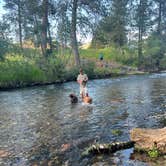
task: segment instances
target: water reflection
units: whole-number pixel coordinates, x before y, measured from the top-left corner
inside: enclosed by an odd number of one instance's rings
[[[53,165],[61,165],[66,162],[69,165],[86,165],[92,162],[92,161],[88,159],[80,160],[83,148],[97,141],[100,142],[125,141],[129,139],[129,130],[134,127],[161,127],[160,118],[155,118],[157,114],[162,116],[165,112],[166,98],[166,76],[164,75],[158,76],[149,75],[145,76],[134,76],[111,79],[95,80],[89,82],[88,86],[90,95],[93,99],[93,103],[91,106],[83,105],[81,102],[71,106],[68,96],[71,93],[79,94],[79,86],[74,82],[67,83],[60,85],[52,85],[43,87],[27,88],[19,90],[0,93],[0,130],[0,152],[10,152],[10,155],[0,160],[0,164],[5,165],[16,165],[18,166],[36,164],[45,164],[50,162]],[[104,157],[108,163],[115,163],[114,159],[121,160],[121,154],[117,152],[117,156],[109,159]],[[115,129],[120,131],[121,135],[113,134]],[[129,156],[126,160],[126,161],[130,162]]]

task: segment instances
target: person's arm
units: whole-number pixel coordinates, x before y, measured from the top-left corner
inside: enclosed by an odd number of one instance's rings
[[[77,80],[77,81],[80,85],[82,82],[80,78],[80,75],[78,75]]]
[[[88,81],[88,77],[85,73],[85,81]]]

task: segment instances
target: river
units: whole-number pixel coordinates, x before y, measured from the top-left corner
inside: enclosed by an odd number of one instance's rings
[[[155,74],[136,76],[129,76],[105,79],[94,80],[90,80],[88,84],[89,93],[93,100],[93,104],[89,106],[84,105],[80,102],[74,105],[71,104],[68,96],[71,93],[79,94],[79,85],[75,82],[70,82],[62,84],[27,88],[0,92],[0,165],[7,166],[11,166],[50,165],[58,165],[85,166],[89,165],[98,166],[98,165],[141,166],[148,165],[148,162],[133,159],[132,154],[134,149],[123,150],[115,153],[115,154],[95,156],[87,158],[81,158],[81,154],[85,148],[92,144],[97,142],[102,143],[107,143],[117,141],[129,141],[129,131],[133,128],[137,127],[146,128],[157,128],[164,127],[163,118],[166,114],[166,72],[159,74]]]

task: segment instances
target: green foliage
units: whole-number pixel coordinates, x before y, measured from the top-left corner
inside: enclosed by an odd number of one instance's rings
[[[64,79],[65,71],[65,67],[63,62],[60,58],[53,56],[49,57],[48,58],[46,64],[46,76],[48,80],[53,81],[57,80],[59,81]]]
[[[1,38],[0,39],[0,51],[1,49],[0,54],[0,60],[4,58],[5,54],[8,52],[9,48],[10,45],[8,41]]]
[[[166,62],[165,58],[166,52],[166,46],[164,45],[162,40],[158,35],[154,34],[155,35],[150,36],[145,42],[143,46],[144,50],[143,49],[144,56],[142,58],[142,62],[141,67],[149,71],[162,70],[166,69]]]
[[[60,81],[64,80],[65,74],[65,67],[63,62],[61,59],[54,56],[50,56],[48,59],[40,58],[41,57],[32,58],[24,57],[23,55],[11,54],[13,55],[7,54],[4,60],[5,61],[0,61],[0,87],[19,87],[36,83],[44,83],[51,82]]]
[[[33,61],[29,61],[29,60],[18,55],[12,56],[8,55],[4,61],[2,62],[0,62],[0,86],[3,87],[13,87],[22,86],[33,83],[42,82],[46,79],[45,78],[43,71],[38,68],[34,63]]]
[[[116,46],[120,47],[122,46],[126,43],[127,39],[126,34],[126,29],[125,29],[127,22],[126,17],[127,9],[126,4],[127,6],[127,1],[123,0],[113,0],[111,8],[106,17],[103,18],[99,23],[95,30],[92,42],[93,47],[96,47],[96,44],[104,45],[108,45],[110,46],[113,42]]]
[[[113,130],[112,129],[112,134],[115,135],[119,136],[122,135],[123,132],[121,130],[117,129]]]
[[[128,65],[136,67],[137,65],[137,54],[136,50],[132,49],[130,49],[126,46],[125,46],[121,48],[117,48],[113,46],[109,47],[107,47],[100,49],[95,49],[91,48],[82,50],[80,50],[80,53],[81,57],[93,59],[91,60],[99,60],[99,54],[101,53],[105,56],[103,57],[105,61],[115,61],[125,65]]]
[[[110,75],[112,71],[110,69],[106,68],[95,68],[94,71],[94,73],[97,78],[106,76]]]
[[[79,72],[79,69],[75,66],[71,67],[70,69],[66,69],[65,74],[64,78],[65,76],[65,80],[72,81],[72,80],[76,80],[77,76]]]
[[[87,62],[82,65],[82,67],[84,71],[88,76],[90,78],[94,77],[94,70],[95,66],[94,62],[87,61]]]
[[[164,56],[160,61],[160,65],[159,66],[161,70],[165,70],[166,68],[166,53]]]
[[[158,149],[154,147],[152,149],[148,151],[148,154],[150,158],[155,158],[159,157],[160,154],[159,153]]]

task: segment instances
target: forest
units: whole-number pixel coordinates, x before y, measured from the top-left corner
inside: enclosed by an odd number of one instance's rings
[[[83,67],[91,78],[102,77],[109,75],[113,75],[125,73],[123,70],[130,70],[148,72],[158,72],[166,69],[166,0],[75,0],[2,0],[0,4],[3,9],[0,20],[0,88],[15,87],[37,84],[44,84],[56,82],[62,82],[68,80],[74,80],[78,71],[79,67]],[[104,58],[101,65],[99,58],[100,54]]]

